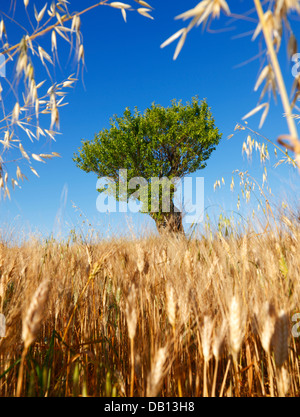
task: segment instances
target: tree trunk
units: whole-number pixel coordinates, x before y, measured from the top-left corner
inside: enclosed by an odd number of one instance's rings
[[[170,212],[166,213],[159,213],[159,216],[152,216],[154,219],[156,223],[157,230],[158,230],[160,234],[169,233],[173,233],[177,234],[180,233],[184,234],[184,230],[182,220],[182,212],[176,211],[176,207],[172,204]]]

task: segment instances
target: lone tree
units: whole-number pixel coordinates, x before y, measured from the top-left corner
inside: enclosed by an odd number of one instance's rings
[[[147,213],[153,218],[159,231],[166,230],[173,232],[183,232],[182,217],[180,210],[176,207],[173,200],[176,189],[176,180],[201,169],[205,168],[207,160],[221,139],[221,135],[216,127],[210,109],[205,100],[199,102],[198,97],[193,97],[192,102],[185,105],[173,99],[172,106],[167,108],[154,104],[142,114],[135,108],[134,114],[127,107],[122,117],[115,116],[110,122],[110,129],[103,129],[91,140],[82,140],[82,146],[74,156],[73,160],[79,168],[87,172],[94,172],[100,178],[105,177],[110,179],[114,187],[103,187],[97,191],[108,194],[113,193],[117,201],[129,201],[130,196],[140,202],[142,212]],[[158,180],[158,192],[153,196],[153,183]],[[167,182],[170,186],[168,192],[163,191]],[[126,177],[122,176],[123,186],[120,177],[122,172],[126,172]],[[160,179],[166,179],[165,183]],[[166,205],[166,195],[168,200]]]

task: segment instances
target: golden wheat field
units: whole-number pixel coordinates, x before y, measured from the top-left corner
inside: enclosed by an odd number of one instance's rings
[[[299,355],[300,349],[297,320],[300,306],[300,224],[285,218],[288,229],[275,232],[268,230],[260,235],[250,230],[241,235],[224,237],[220,234],[199,239],[165,236],[126,240],[110,240],[92,244],[80,240],[63,242],[31,240],[18,246],[0,244],[0,309],[6,320],[6,335],[0,339],[0,396],[50,396],[173,397],[298,396],[300,391]]]

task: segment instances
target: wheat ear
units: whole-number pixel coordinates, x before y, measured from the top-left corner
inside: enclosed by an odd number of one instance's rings
[[[239,396],[239,392],[238,365],[237,367],[238,354],[241,348],[243,337],[243,332],[242,315],[240,303],[237,297],[233,296],[230,306],[229,329],[230,327],[230,344],[233,360],[234,369],[235,375],[235,381],[236,395]]]
[[[229,326],[230,330],[230,346],[233,357],[236,362],[237,356],[240,350],[242,344],[243,336],[243,332],[242,315],[240,303],[237,297],[233,296],[230,306]]]
[[[22,354],[20,367],[18,376],[17,391],[16,395],[18,398],[21,394],[23,377],[24,362],[30,345],[35,341],[44,315],[44,309],[47,299],[49,291],[49,280],[44,280],[38,287],[33,296],[30,304],[22,323],[22,338],[24,342],[24,348]]]
[[[147,397],[156,397],[160,389],[162,380],[164,373],[164,368],[166,360],[167,348],[165,347],[159,349],[156,354],[152,365],[150,374],[148,375],[147,388]]]
[[[203,377],[203,396],[206,397],[208,396],[207,379],[207,373],[208,363],[211,357],[212,334],[213,330],[213,322],[209,316],[205,316],[201,334],[202,344],[202,348],[204,360]]]
[[[271,397],[275,397],[274,396],[273,369],[271,361],[271,351],[270,353],[271,348],[272,340],[275,330],[275,318],[276,320],[274,308],[268,301],[265,305],[264,324],[263,322],[262,330],[260,336],[262,346],[265,351],[267,355],[268,363],[268,369],[270,384],[270,391]]]
[[[131,362],[131,377],[130,392],[130,396],[133,397],[134,387],[134,339],[136,331],[137,322],[136,301],[136,291],[134,285],[131,288],[129,295],[127,299],[126,308],[126,315],[128,330],[128,335],[130,340]]]
[[[213,383],[211,397],[215,397],[215,392],[217,379],[219,360],[220,355],[224,344],[227,327],[227,323],[226,319],[224,319],[221,327],[219,330],[218,334],[215,334],[214,337],[212,347],[213,354],[215,358],[215,366],[214,370]]]
[[[49,291],[49,281],[45,280],[39,285],[32,298],[31,302],[27,311],[24,319],[22,323],[22,338],[24,342],[24,349],[28,349],[31,344],[33,343],[36,338],[38,332],[43,318],[44,312],[44,307],[46,303]]]
[[[281,368],[284,363],[288,358],[288,346],[289,326],[288,317],[284,310],[281,310],[278,315],[276,320],[274,337],[273,341],[274,345],[275,363],[277,368]]]

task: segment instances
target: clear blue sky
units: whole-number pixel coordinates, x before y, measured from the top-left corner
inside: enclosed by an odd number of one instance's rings
[[[239,36],[255,29],[255,22],[233,22],[227,26],[228,18],[213,22],[211,29],[232,28],[232,30],[208,33],[197,27],[191,31],[177,61],[172,60],[177,41],[162,50],[160,44],[183,26],[182,21],[174,20],[175,16],[196,5],[197,1],[163,0],[148,0],[154,8],[152,13],[154,21],[132,12],[127,14],[127,24],[123,21],[120,11],[106,7],[100,7],[82,17],[82,31],[84,39],[86,66],[75,89],[70,92],[67,98],[69,105],[63,108],[60,115],[61,134],[55,143],[46,143],[41,140],[29,149],[36,153],[59,152],[63,158],[54,159],[44,164],[35,164],[41,178],[37,178],[27,171],[29,181],[22,182],[22,188],[11,193],[11,201],[0,201],[0,227],[8,231],[19,232],[23,230],[46,234],[61,232],[65,234],[74,227],[85,227],[78,213],[82,212],[96,229],[106,237],[108,230],[120,235],[132,229],[142,231],[146,226],[153,229],[153,221],[143,214],[99,214],[96,209],[96,176],[79,170],[72,160],[72,156],[81,144],[81,139],[92,139],[95,133],[109,125],[109,118],[114,114],[122,114],[125,108],[136,106],[142,111],[155,102],[167,107],[174,98],[187,101],[197,94],[200,98],[206,98],[215,118],[215,122],[223,135],[222,141],[208,162],[207,168],[196,175],[205,177],[205,207],[208,211],[215,207],[222,208],[228,212],[236,207],[237,195],[230,192],[231,173],[235,169],[247,169],[260,181],[263,174],[257,157],[249,164],[242,156],[242,142],[248,135],[242,132],[228,140],[237,122],[256,105],[259,95],[253,91],[261,63],[260,59],[251,60],[259,52],[259,42],[251,42],[251,35]],[[289,194],[294,199],[299,186],[299,178],[292,168],[280,167],[275,170],[271,168],[275,161],[274,157],[269,167],[270,184],[277,201]],[[280,102],[276,105],[272,102],[271,110],[261,133],[273,140],[280,134],[288,133]],[[228,1],[233,11],[240,13],[246,11],[253,2],[249,1]],[[283,48],[281,55],[284,75],[290,88],[292,80],[290,67],[286,62],[286,53]],[[79,10],[92,4],[94,0],[71,0],[70,10]],[[57,82],[77,69],[70,63],[63,71],[57,70]],[[60,41],[59,50],[62,66],[69,51],[68,44]],[[227,187],[223,190],[214,192],[212,184],[224,177]],[[258,129],[260,115],[251,117],[248,121],[252,129]],[[16,10],[17,21],[26,21],[21,7]],[[49,36],[43,40],[50,50]],[[39,10],[45,1],[36,1]],[[8,64],[7,71],[11,71],[14,64]],[[72,207],[73,202],[79,210]],[[24,143],[29,140],[24,136]],[[300,25],[295,21],[294,26]]]

